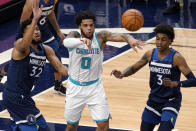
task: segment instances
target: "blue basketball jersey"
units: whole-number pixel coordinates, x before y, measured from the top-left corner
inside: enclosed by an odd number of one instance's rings
[[[6,84],[6,89],[20,94],[22,95],[29,94],[31,90],[36,79],[39,77],[43,70],[46,63],[46,56],[44,48],[42,44],[39,44],[40,50],[41,51],[37,51],[30,47],[30,52],[28,56],[21,60],[16,60],[12,59],[10,62],[7,75],[8,78]]]
[[[50,29],[48,23],[49,25],[48,21],[49,23],[48,17],[51,13],[54,7],[54,0],[50,0],[46,3],[45,4],[44,0],[40,0],[40,6],[43,5],[42,11],[42,15],[38,22],[38,26],[39,26],[41,32],[42,40],[45,44],[46,43],[50,42],[54,40],[54,36]]]
[[[153,51],[150,62],[149,61],[150,75],[150,84],[151,92],[150,90],[149,100],[151,100],[157,103],[162,103],[166,102],[171,99],[176,97],[180,97],[181,95],[180,88],[173,88],[165,87],[162,80],[167,77],[168,78],[169,78],[173,81],[180,81],[181,72],[180,71],[178,68],[173,66],[173,57],[176,52],[177,51],[171,48],[169,53],[164,59],[160,59],[158,56],[158,50],[156,47]]]

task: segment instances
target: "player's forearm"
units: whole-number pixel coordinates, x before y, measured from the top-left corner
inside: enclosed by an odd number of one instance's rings
[[[59,73],[65,76],[68,76],[68,69],[65,65],[64,67],[61,63],[60,69],[59,67],[58,71]]]
[[[181,87],[186,87],[184,88],[189,87],[196,87],[196,79],[193,73],[191,72],[190,72],[185,76],[187,79],[188,80],[180,81],[176,82],[179,84],[176,86]]]
[[[57,21],[56,17],[54,13],[54,11],[52,11],[52,12],[48,17],[50,22],[54,29],[57,33],[58,35],[61,31]]]
[[[178,87],[186,87],[184,88],[189,87],[196,87],[196,78],[192,79],[190,79],[182,81],[179,81],[178,83]]]
[[[117,33],[112,33],[110,37],[109,36],[109,41],[120,42],[127,42],[131,39],[134,39],[133,36],[125,34]]]
[[[32,14],[32,9],[30,0],[26,0],[26,2],[24,6],[20,20],[20,23],[30,18]]]
[[[35,28],[37,24],[37,19],[33,19],[31,24],[30,25],[29,29],[28,27],[25,34],[24,35],[22,39],[21,47],[24,48],[28,47],[32,42],[32,39]]]
[[[134,74],[136,71],[137,70],[134,70],[133,66],[131,66],[127,68],[123,71],[122,75],[123,73],[123,77],[127,77]]]
[[[47,58],[55,69],[61,74],[65,76],[68,76],[68,70],[66,66],[64,66],[56,56],[53,51],[49,52],[48,51]]]
[[[71,49],[71,48],[75,48],[83,44],[85,44],[79,39],[81,38],[67,38],[63,40],[63,45],[68,48]]]

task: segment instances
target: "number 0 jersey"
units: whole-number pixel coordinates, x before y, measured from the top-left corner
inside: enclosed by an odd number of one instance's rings
[[[160,59],[158,56],[158,49],[156,48],[154,48],[149,64],[150,72],[150,86],[151,90],[150,92],[149,99],[153,101],[158,103],[162,103],[168,100],[177,96],[181,96],[180,88],[173,88],[165,87],[162,80],[167,77],[168,78],[169,78],[173,81],[180,81],[181,72],[180,71],[177,67],[173,67],[173,57],[176,52],[177,51],[171,48],[169,53],[164,59]]]
[[[77,47],[69,50],[69,79],[72,83],[83,86],[91,84],[97,81],[101,76],[102,71],[103,53],[101,46],[97,37],[97,33],[95,32],[94,31],[91,48],[90,52],[85,44],[84,44]]]
[[[17,60],[11,59],[9,66],[7,75],[8,77],[6,84],[6,89],[14,92],[19,93],[22,95],[29,94],[32,88],[35,81],[40,75],[42,72],[46,62],[46,57],[44,48],[42,44],[40,44],[40,51],[37,51],[30,47],[30,53],[25,58],[21,60]]]

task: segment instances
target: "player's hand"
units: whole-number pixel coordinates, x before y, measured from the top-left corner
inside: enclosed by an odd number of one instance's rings
[[[163,81],[164,86],[168,87],[173,88],[178,86],[178,83],[175,81],[171,81],[171,79],[169,78],[164,78]]]
[[[91,43],[92,43],[90,39],[84,38],[79,39],[85,44],[86,44],[87,47],[90,52],[91,49]]]
[[[112,71],[110,75],[113,75],[117,78],[122,79],[124,77],[121,71],[115,69],[113,70]]]
[[[60,31],[59,30],[58,35],[60,38],[60,44],[63,44],[63,40],[66,38],[64,34]]]
[[[142,45],[143,46],[147,45],[142,41],[138,40],[134,38],[130,38],[128,41],[128,42],[133,50],[136,52],[137,52],[137,48],[142,49]]]
[[[42,11],[43,5],[40,7],[39,8],[40,0],[31,0],[32,7],[33,13],[34,18],[33,16],[33,18],[38,21],[42,14]]]

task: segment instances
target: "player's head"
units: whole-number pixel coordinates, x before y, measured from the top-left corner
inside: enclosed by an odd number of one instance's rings
[[[156,42],[155,42],[158,49],[162,49],[160,48],[164,49],[164,47],[167,48],[169,48],[169,45],[171,45],[175,36],[173,27],[167,24],[160,24],[156,26],[154,30],[154,31],[156,35]]]
[[[90,11],[83,11],[79,12],[75,18],[75,22],[78,27],[81,31],[82,36],[88,38],[92,38],[93,34],[95,29],[94,24],[96,20],[96,17],[94,13]]]
[[[38,26],[36,24],[36,27],[33,33],[32,44],[37,44],[41,43],[41,33]],[[28,26],[32,23],[32,19],[28,19],[24,21],[20,24],[20,29],[23,35],[23,37],[26,32],[26,30],[31,26]]]

